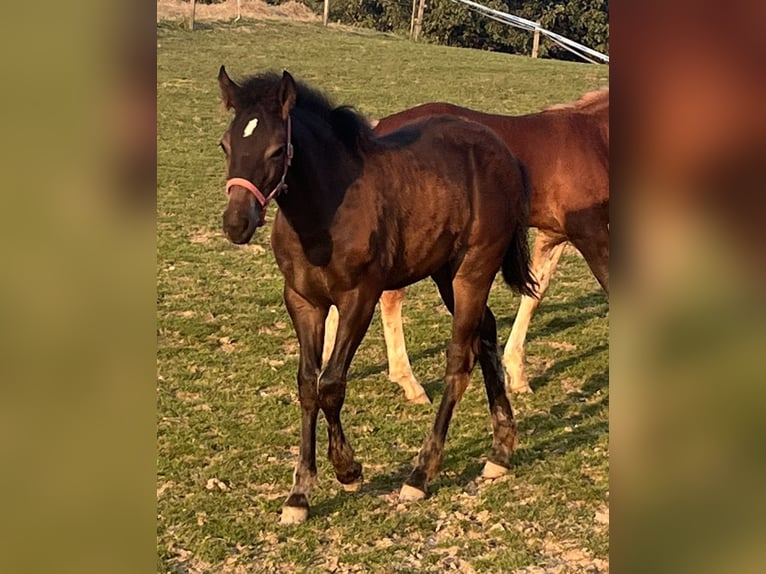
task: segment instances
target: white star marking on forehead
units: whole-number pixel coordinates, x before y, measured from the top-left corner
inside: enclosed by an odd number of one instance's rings
[[[252,118],[247,124],[245,128],[243,133],[243,137],[247,137],[251,135],[256,127],[258,123],[258,118]]]

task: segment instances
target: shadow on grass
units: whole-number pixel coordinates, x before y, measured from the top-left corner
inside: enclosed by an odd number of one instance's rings
[[[608,395],[596,396],[608,388],[608,370],[590,376],[577,391],[568,393],[545,414],[535,414],[518,419],[519,433],[522,444],[529,441],[529,446],[522,446],[515,451],[511,459],[511,467],[519,467],[544,459],[552,454],[559,455],[596,444],[600,436],[608,432],[608,419],[586,424],[582,423],[600,412],[608,403]],[[471,440],[467,439],[452,441],[448,439],[445,451],[445,464],[443,470],[429,486],[429,496],[437,493],[443,488],[460,488],[467,491],[479,476],[485,459],[491,449],[491,440]],[[353,495],[376,497],[398,491],[412,470],[412,461],[403,462],[393,473],[377,475]],[[569,368],[609,348],[606,343],[587,349],[584,353],[574,354],[557,362],[542,375],[533,379],[530,383],[534,390],[539,390],[560,377]],[[349,493],[339,490],[336,495],[312,506],[312,515],[327,516],[343,508],[348,502]],[[433,404],[438,406],[444,389],[443,378],[421,383]],[[385,371],[385,366],[378,365],[359,370],[354,378],[364,378]],[[412,358],[416,360],[425,357],[431,357],[444,349],[439,345],[421,351]],[[535,434],[554,435],[534,442]],[[601,313],[602,309],[598,308],[595,313]]]
[[[531,439],[529,446],[522,446],[514,454],[517,464],[525,464],[544,459],[552,453],[563,454],[578,449],[587,448],[599,441],[599,437],[609,432],[608,420],[589,421],[609,405],[608,394],[598,394],[608,388],[608,371],[589,376],[579,391],[568,394],[565,400],[553,405],[546,414],[537,413],[519,420],[519,433]],[[535,436],[548,435],[548,438],[535,440]],[[573,407],[577,408],[571,413]]]
[[[608,394],[597,395],[608,388],[608,371],[589,376],[578,392],[567,394],[561,401],[551,406],[548,413],[536,413],[518,420],[519,432],[522,445],[527,441],[530,446],[520,446],[511,457],[511,468],[519,468],[554,455],[560,455],[594,445],[602,435],[608,432],[608,420],[604,420],[583,424],[608,406]],[[442,470],[429,486],[428,496],[433,496],[442,489],[458,488],[470,493],[480,475],[485,460],[491,449],[491,440],[488,436],[478,440],[464,438],[456,440],[448,440],[445,449],[445,458]],[[359,496],[375,498],[397,492],[412,470],[412,459],[400,464],[395,471],[376,475],[373,479],[365,482],[359,491],[348,494],[339,488],[335,496],[315,502],[311,510],[312,516],[325,517],[341,510],[348,505],[350,496]],[[535,441],[535,435],[542,434],[549,437]],[[429,395],[436,402],[440,399],[429,391]],[[591,349],[590,355],[601,349]]]
[[[582,353],[575,355],[571,355],[557,362],[540,375],[530,380],[530,386],[534,392],[546,386],[550,383],[560,378],[563,373],[570,367],[608,349],[608,344],[603,344],[590,348]],[[608,374],[606,374],[607,382],[605,386],[608,385]],[[585,382],[583,388],[589,383]]]
[[[413,467],[411,462],[402,463],[393,473],[378,475],[369,482],[365,482],[359,491],[352,493],[345,492],[339,487],[335,495],[311,505],[310,516],[325,517],[342,510],[350,504],[349,497],[367,497],[372,500],[379,501],[381,496],[390,495],[398,495],[399,490],[411,472]],[[469,492],[476,483],[476,479],[480,477],[483,464],[480,458],[484,444],[476,444],[475,452],[466,455],[463,450],[453,454],[449,457],[457,460],[461,468],[457,474],[453,471],[448,474],[442,472],[429,484],[427,498],[434,496],[442,489],[459,488]]]
[[[350,497],[368,497],[376,500],[379,496],[397,492],[412,470],[412,465],[410,461],[401,464],[393,473],[379,474],[369,481],[365,481],[359,491],[351,493],[345,492],[338,484],[338,489],[335,495],[326,499],[318,501],[311,505],[310,516],[325,517],[341,510],[348,505]]]
[[[599,416],[602,410],[608,407],[608,394],[603,392],[608,388],[608,370],[590,376],[576,392],[568,393],[558,402],[550,407],[547,413],[537,413],[517,418],[520,445],[511,457],[511,468],[522,467],[554,455],[560,455],[594,446],[608,430],[608,420],[590,420]],[[480,474],[483,459],[489,454],[491,447],[491,438],[479,440],[460,439],[449,442],[445,454],[445,467],[460,467],[458,474],[451,476],[441,475],[434,481],[432,493],[445,486],[456,486],[464,489]],[[601,349],[597,347],[586,354],[593,354]],[[582,357],[566,362],[578,362]],[[558,370],[563,370],[566,366],[560,365]]]
[[[444,378],[440,378],[421,383],[423,388],[430,399],[433,405],[437,405],[441,402],[441,397],[444,391]]]
[[[385,362],[372,365],[369,365],[349,373],[348,380],[355,380],[362,379],[376,375],[387,373],[388,364]],[[409,355],[410,361],[413,367],[413,372],[417,367],[417,363],[422,359],[434,357],[437,353],[446,351],[446,341],[444,344],[436,345],[430,347]],[[417,373],[415,375],[417,379]]]

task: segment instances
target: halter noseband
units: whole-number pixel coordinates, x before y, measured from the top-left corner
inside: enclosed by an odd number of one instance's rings
[[[232,187],[237,186],[243,187],[252,193],[262,208],[258,226],[264,225],[267,204],[282,191],[288,189],[285,180],[286,176],[293,157],[293,147],[291,141],[291,119],[289,113],[286,120],[286,158],[281,178],[279,182],[271,192],[266,196],[259,190],[257,186],[247,179],[238,177],[228,179],[226,186],[226,192],[228,196]]]

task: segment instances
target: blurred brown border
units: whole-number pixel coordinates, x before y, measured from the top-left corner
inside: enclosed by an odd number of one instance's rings
[[[611,567],[616,572],[688,573],[763,572],[766,567],[766,495],[760,486],[766,481],[766,455],[760,445],[766,432],[763,410],[766,405],[766,373],[761,356],[766,348],[766,308],[764,301],[766,214],[766,3],[754,1],[711,3],[681,0],[671,2],[623,0],[611,3],[611,221],[614,288],[610,301],[610,446]]]

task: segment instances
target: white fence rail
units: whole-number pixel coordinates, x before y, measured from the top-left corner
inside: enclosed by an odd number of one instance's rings
[[[595,63],[593,58],[600,60],[605,63],[609,63],[609,56],[541,27],[539,23],[488,7],[471,0],[451,0],[454,2],[464,4],[472,10],[482,14],[494,20],[519,28],[530,31],[537,32],[549,38],[554,42],[564,48],[587,61]]]

